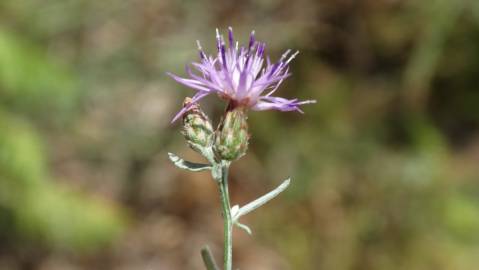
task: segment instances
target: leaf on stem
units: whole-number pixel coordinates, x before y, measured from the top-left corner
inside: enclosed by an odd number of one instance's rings
[[[287,179],[280,185],[275,189],[255,200],[249,203],[235,211],[234,210],[235,214],[232,219],[236,222],[241,216],[245,215],[254,210],[258,208],[277,196],[278,195],[288,187],[290,183],[290,179]]]
[[[187,161],[183,159],[172,153],[168,153],[169,158],[172,162],[175,165],[179,168],[195,172],[207,170],[211,170],[212,166],[208,164],[195,163]]]
[[[248,233],[250,235],[252,235],[252,231],[248,226],[237,221],[233,223],[235,224],[233,225],[235,225],[241,229],[242,229]]]
[[[202,248],[201,251],[202,258],[207,270],[219,270],[219,268],[216,263],[208,246],[206,246]]]

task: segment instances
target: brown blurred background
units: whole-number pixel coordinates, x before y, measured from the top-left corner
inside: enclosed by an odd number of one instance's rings
[[[268,52],[275,60],[288,47],[302,51],[292,64],[293,76],[277,91],[279,96],[317,99],[319,103],[303,107],[306,113],[251,112],[249,118],[252,137],[249,153],[231,168],[232,203],[243,204],[270,190],[290,175],[294,182],[284,194],[243,220],[254,229],[253,238],[241,231],[235,231],[234,264],[238,269],[294,270],[475,270],[479,264],[479,1],[457,0],[406,1],[396,0],[195,1],[141,0],[1,0],[0,5],[0,270],[146,269],[203,269],[199,251],[204,244],[210,245],[217,259],[221,260],[222,226],[217,190],[208,173],[187,173],[168,163],[167,151],[194,161],[202,159],[186,146],[178,124],[168,124],[184,98],[194,92],[177,84],[165,75],[166,70],[184,76],[184,65],[197,58],[195,39],[199,39],[208,53],[214,53],[214,29],[233,26],[237,38],[245,42],[250,31],[255,28],[258,39],[268,42]],[[224,104],[213,96],[201,103],[215,122],[219,120]]]

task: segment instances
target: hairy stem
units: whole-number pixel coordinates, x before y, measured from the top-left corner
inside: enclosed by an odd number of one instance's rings
[[[223,165],[221,169],[222,172],[221,177],[221,181],[218,183],[220,192],[224,223],[224,270],[232,270],[232,238],[233,222],[230,210],[231,209],[228,188],[228,173],[229,165]]]

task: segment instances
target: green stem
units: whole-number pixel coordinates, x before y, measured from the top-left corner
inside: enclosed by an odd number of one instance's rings
[[[221,169],[222,173],[221,180],[219,183],[219,187],[221,198],[222,209],[223,213],[224,225],[224,270],[232,270],[232,236],[233,224],[230,209],[231,209],[228,188],[228,173],[229,165],[223,165]]]

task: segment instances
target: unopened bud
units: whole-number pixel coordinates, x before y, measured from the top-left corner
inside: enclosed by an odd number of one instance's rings
[[[191,105],[191,98],[186,98],[183,106],[190,106],[190,108],[183,116],[183,128],[182,132],[190,147],[194,150],[198,152],[202,153],[204,148],[211,147],[213,143],[214,131],[212,127],[211,123],[205,113],[200,109],[199,105],[195,103]]]
[[[217,157],[222,160],[232,161],[238,159],[246,153],[248,146],[248,141],[249,139],[246,110],[242,107],[238,107],[227,111],[216,133],[215,139],[214,150]]]

